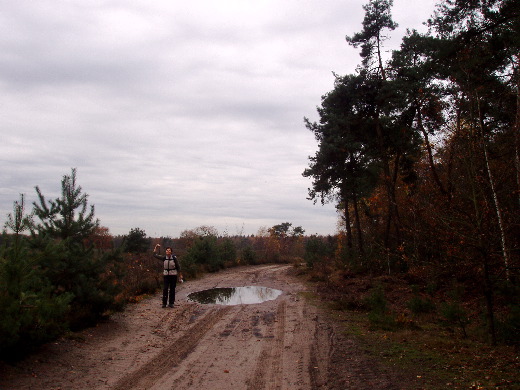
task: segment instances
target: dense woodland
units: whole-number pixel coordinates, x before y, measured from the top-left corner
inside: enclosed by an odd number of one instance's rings
[[[334,89],[323,96],[319,112],[320,122],[306,121],[307,128],[314,133],[320,146],[303,175],[313,180],[309,198],[326,202],[335,202],[343,213],[345,232],[340,241],[342,256],[351,267],[378,272],[416,274],[420,280],[440,284],[457,283],[483,297],[485,304],[484,314],[492,343],[496,343],[495,306],[497,300],[509,306],[508,316],[515,317],[518,332],[518,293],[520,221],[520,8],[517,1],[455,0],[442,2],[428,22],[430,33],[424,35],[410,30],[402,41],[400,48],[387,59],[383,58],[385,37],[397,26],[391,15],[392,1],[374,0],[367,3],[361,31],[345,38],[349,44],[360,49],[361,62],[355,73],[336,77]]]
[[[464,303],[477,301],[475,318],[489,343],[518,344],[520,328],[519,248],[520,242],[520,14],[517,0],[455,0],[442,2],[428,23],[431,32],[423,35],[411,30],[403,39],[400,49],[385,58],[384,40],[395,28],[389,0],[372,0],[367,4],[361,31],[346,37],[346,43],[360,49],[360,63],[355,73],[336,76],[333,90],[325,94],[318,109],[319,122],[305,121],[306,127],[314,133],[319,147],[302,174],[313,181],[308,195],[313,202],[334,202],[339,210],[339,234],[330,237],[306,236],[303,228],[287,222],[260,230],[255,236],[226,236],[209,225],[185,231],[178,237],[149,237],[138,227],[132,228],[127,236],[114,236],[95,218],[94,209],[76,179],[76,169],[63,177],[61,197],[49,201],[36,186],[38,200],[29,211],[22,195],[7,217],[0,252],[0,358],[13,358],[72,329],[86,327],[144,295],[155,292],[160,284],[160,266],[149,254],[154,244],[172,245],[181,262],[186,280],[231,266],[272,262],[290,262],[319,282],[339,300],[349,294],[348,281],[353,275],[402,277],[415,287],[415,304],[409,306],[410,312],[435,311],[436,300],[445,305],[437,314],[465,329],[468,319]]]

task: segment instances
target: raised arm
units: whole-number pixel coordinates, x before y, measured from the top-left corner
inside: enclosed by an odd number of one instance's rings
[[[157,254],[157,251],[158,247],[160,252],[160,246],[161,248],[160,244],[156,244],[153,250],[153,256],[158,259],[163,260],[164,260],[164,256],[163,256],[159,254]]]

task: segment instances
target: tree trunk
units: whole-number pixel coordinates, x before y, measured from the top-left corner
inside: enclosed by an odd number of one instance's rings
[[[517,96],[516,103],[516,115],[514,127],[513,132],[514,130],[515,154],[515,167],[516,171],[517,193],[517,199],[519,207],[520,205],[520,68],[520,56],[515,56],[515,63],[516,63],[514,71],[515,77],[514,79],[516,83],[516,92]]]
[[[350,218],[349,205],[348,199],[347,199],[345,195],[344,200],[344,219],[346,228],[347,242],[347,247],[351,250],[353,246],[352,239],[352,231]]]
[[[389,164],[387,155],[385,150],[383,136],[380,122],[379,121],[379,115],[378,113],[376,119],[377,121],[376,126],[376,130],[378,145],[381,157],[383,168],[383,176],[384,185],[386,190],[387,202],[387,209],[386,224],[384,238],[384,245],[385,249],[389,250],[390,246],[390,234],[391,226],[393,219],[393,208],[391,190],[391,177]]]
[[[484,292],[486,303],[486,315],[491,344],[494,346],[497,342],[496,337],[494,314],[493,291],[492,282],[490,278],[489,271],[488,260],[486,255],[484,255],[483,274],[484,272]]]
[[[429,140],[428,133],[424,127],[422,117],[421,111],[418,103],[416,101],[418,117],[418,125],[423,135],[428,155],[428,159],[430,168],[434,181],[437,185],[440,191],[443,195],[447,195],[447,191],[445,190],[443,185],[439,177],[434,163],[433,156],[432,148]]]
[[[390,251],[390,236],[391,226],[394,219],[394,206],[395,196],[392,195],[392,190],[390,164],[385,148],[383,135],[381,125],[379,118],[379,113],[377,110],[376,115],[376,129],[379,148],[383,165],[384,182],[387,194],[387,204],[388,210],[384,239],[385,250]],[[377,50],[378,67],[381,75],[381,81],[386,83],[386,74],[382,59],[381,48],[381,41],[379,33],[376,38],[377,42],[376,46]],[[397,226],[394,221],[394,226]]]
[[[395,191],[397,183],[399,168],[401,154],[399,151],[395,157],[394,165],[394,169],[391,182],[389,183],[390,187],[389,192],[390,190],[390,199],[393,210],[392,211],[394,218],[394,226],[396,234],[396,239],[399,246],[402,244],[401,233],[401,223],[399,210],[396,197],[396,193]]]
[[[509,260],[509,256],[506,241],[506,237],[502,213],[498,197],[496,190],[496,186],[493,174],[492,173],[489,161],[489,157],[487,147],[487,143],[484,134],[484,124],[482,116],[479,97],[476,96],[479,116],[479,130],[482,147],[484,155],[486,169],[492,194],[494,208],[497,215],[500,237],[502,253],[504,262],[507,280],[510,281]]]
[[[354,194],[353,204],[355,220],[358,242],[358,246],[359,252],[362,257],[364,257],[365,253],[364,252],[363,233],[361,229],[358,207],[357,197]]]

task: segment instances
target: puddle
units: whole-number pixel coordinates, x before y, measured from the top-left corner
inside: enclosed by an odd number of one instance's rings
[[[195,292],[188,295],[188,299],[203,304],[239,305],[240,304],[256,304],[275,299],[282,294],[282,291],[265,287],[253,286],[248,286],[244,287],[217,288]]]

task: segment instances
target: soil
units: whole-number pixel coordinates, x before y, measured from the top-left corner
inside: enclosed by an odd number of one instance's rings
[[[357,389],[411,389],[405,374],[393,371],[372,357],[351,338],[341,331],[342,324],[336,323],[319,301],[304,298],[313,289],[297,276],[293,266],[277,264],[234,268],[178,285],[175,308],[162,308],[159,294],[143,300],[97,326],[48,344],[26,359],[13,365],[0,365],[0,390],[29,389],[148,389],[206,389]],[[187,297],[190,293],[211,288],[240,286],[261,286],[284,291],[277,299],[257,304],[229,306],[191,302]]]

